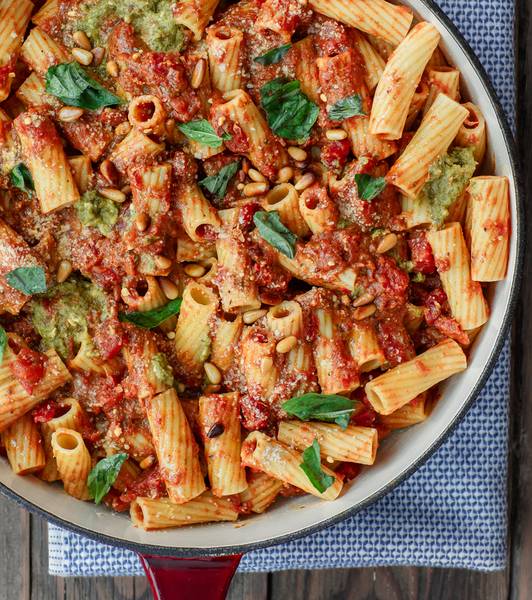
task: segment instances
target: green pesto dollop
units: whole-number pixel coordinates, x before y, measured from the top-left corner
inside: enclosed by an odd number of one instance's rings
[[[102,197],[95,190],[91,190],[84,193],[75,206],[80,222],[85,226],[89,226],[97,228],[102,234],[109,237],[118,218],[119,210],[113,201],[107,198]]]
[[[175,21],[172,10],[175,0],[96,0],[92,2],[87,2],[85,10],[76,26],[83,31],[95,42],[100,42],[100,32],[103,22],[110,17],[117,17],[132,25],[136,32],[151,49],[158,52],[175,51],[180,51],[185,39],[182,26],[178,25]]]
[[[174,378],[172,370],[164,353],[157,353],[151,358],[150,365],[150,371],[153,378],[162,384],[168,387],[172,387],[174,384]]]
[[[429,201],[432,219],[435,224],[441,225],[447,216],[451,205],[457,200],[464,191],[470,179],[473,175],[476,167],[472,148],[465,148],[455,147],[450,153],[445,154],[432,164],[429,170],[429,179],[425,184],[421,193]]]
[[[89,330],[89,317],[91,322],[105,320],[107,316],[107,301],[105,293],[98,287],[90,282],[76,279],[70,279],[65,282],[56,285],[45,294],[33,299],[31,303],[31,313],[33,326],[42,339],[42,346],[46,349],[54,348],[64,360],[72,358],[81,344],[85,344],[86,351],[90,352],[93,347]]]

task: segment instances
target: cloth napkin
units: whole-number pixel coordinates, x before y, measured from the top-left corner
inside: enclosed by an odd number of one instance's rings
[[[506,566],[508,414],[509,380],[509,345],[507,342],[489,380],[468,414],[428,462],[392,492],[353,517],[319,532],[289,543],[251,552],[244,556],[239,567],[240,572],[274,571],[278,570],[404,565],[496,570]],[[488,71],[512,125],[514,120],[513,0],[440,0],[440,6],[460,28]],[[49,529],[49,571],[51,575],[72,576],[114,576],[143,574],[137,555],[130,551],[100,544],[50,524]]]

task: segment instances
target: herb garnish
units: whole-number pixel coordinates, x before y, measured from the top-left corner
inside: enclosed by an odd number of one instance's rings
[[[310,420],[314,420],[337,423],[343,430],[347,427],[350,419],[351,413],[355,410],[356,402],[344,396],[333,394],[308,393],[300,396],[291,398],[283,403],[282,407],[285,412],[291,416],[295,416],[304,421]]]
[[[355,174],[355,180],[357,187],[359,197],[364,200],[371,201],[381,193],[386,186],[386,181],[384,177],[374,177],[368,174]]]
[[[27,193],[34,190],[34,184],[33,179],[29,170],[24,163],[20,163],[11,170],[10,175],[11,182],[13,186]]]
[[[116,480],[125,461],[129,456],[124,453],[113,455],[99,461],[91,471],[88,476],[87,481],[89,492],[96,504],[100,503],[105,495],[110,491],[112,485]]]
[[[313,486],[321,493],[325,492],[335,481],[334,477],[327,474],[322,470],[320,455],[320,447],[318,441],[315,439],[312,444],[303,453],[303,462],[299,466],[305,473]]]
[[[92,78],[88,76],[84,69],[76,62],[72,62],[50,66],[46,74],[46,92],[57,97],[67,105],[79,107],[90,110],[96,110],[108,106],[113,106],[121,104],[121,99],[109,91]]]
[[[328,112],[329,119],[339,121],[355,116],[360,116],[365,114],[362,109],[362,100],[360,94],[353,94],[334,103],[330,108]]]
[[[206,119],[199,119],[183,123],[178,126],[181,132],[189,139],[213,148],[218,148],[222,145],[224,140],[226,141],[231,139],[231,135],[227,133],[223,133],[221,137],[217,135],[211,124]]]
[[[281,253],[290,258],[294,258],[296,253],[296,244],[298,237],[282,224],[278,211],[259,211],[254,214],[253,219],[255,225],[261,237]]]
[[[46,292],[47,288],[45,272],[42,267],[33,266],[31,267],[19,267],[5,274],[5,278],[8,284],[13,288],[27,295],[29,295]]]
[[[8,340],[7,334],[5,330],[1,325],[0,327],[0,364],[2,363],[4,355]]]
[[[170,317],[178,313],[183,299],[177,298],[170,301],[165,305],[148,311],[138,311],[127,313],[119,313],[119,320],[122,322],[130,322],[142,328],[151,329],[156,327]]]
[[[288,43],[272,49],[261,55],[254,58],[254,62],[266,66],[274,64],[280,62],[290,49],[292,45],[291,43]]]
[[[215,175],[209,176],[199,181],[199,184],[209,191],[217,198],[223,198],[225,194],[230,181],[237,172],[240,166],[240,160],[229,164],[221,168],[219,172]]]

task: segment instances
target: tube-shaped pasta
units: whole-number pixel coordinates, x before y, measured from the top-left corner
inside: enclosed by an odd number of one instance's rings
[[[270,308],[267,314],[267,321],[269,329],[277,339],[282,339],[290,336],[294,336],[298,337],[302,335],[303,325],[303,316],[302,309],[299,303],[293,300],[289,301],[287,300]]]
[[[164,143],[158,143],[154,141],[136,127],[132,127],[129,133],[116,146],[109,157],[110,159],[121,174],[125,174],[128,168],[141,161],[148,161],[156,157],[163,151],[165,147]]]
[[[485,119],[480,111],[479,107],[470,102],[461,105],[467,109],[469,113],[465,120],[459,129],[454,142],[457,146],[464,147],[472,147],[475,160],[480,167],[484,158],[486,148],[487,136]]]
[[[24,475],[36,472],[43,468],[46,462],[42,438],[38,426],[34,421],[31,415],[27,414],[19,418],[15,422],[2,432],[1,437],[11,467],[16,474],[20,475]]]
[[[261,304],[258,294],[258,289],[254,279],[251,275],[252,267],[246,244],[242,241],[232,236],[230,231],[224,230],[218,237],[216,241],[216,249],[218,257],[218,273],[217,282],[223,310],[230,313],[243,312],[259,308]]]
[[[183,230],[177,233],[177,253],[176,258],[177,262],[184,262],[200,260],[205,260],[215,256],[216,252],[214,243],[205,240],[198,242],[192,240]]]
[[[400,408],[389,415],[380,415],[379,420],[388,429],[393,430],[406,428],[424,421],[428,418],[431,408],[431,404],[428,399],[428,393],[424,392]]]
[[[313,443],[314,439],[318,441],[322,458],[344,461],[367,465],[372,465],[375,461],[378,445],[378,432],[375,428],[350,425],[344,429],[338,425],[329,423],[307,422],[292,420],[280,422],[278,432],[278,441],[302,451]]]
[[[153,133],[159,135],[163,132],[166,116],[166,112],[161,101],[157,96],[151,95],[144,95],[135,97],[130,101],[128,109],[128,117],[130,124],[147,134]]]
[[[306,95],[314,102],[319,104],[320,86],[316,58],[317,58],[313,40],[313,36],[308,36],[293,44],[290,53],[292,54],[295,73],[295,78],[300,82],[302,91]]]
[[[408,131],[413,125],[426,103],[430,90],[427,80],[423,77],[420,81],[415,91],[410,104],[405,125],[405,130]]]
[[[440,40],[440,34],[434,25],[426,22],[421,22],[415,26],[397,48],[386,65],[384,72],[377,86],[374,97],[369,126],[370,133],[391,140],[398,140],[402,136],[409,108],[417,86],[427,63]]]
[[[279,372],[274,362],[275,352],[275,340],[272,334],[267,330],[258,326],[244,327],[241,343],[241,370],[247,386],[248,392],[267,400],[272,393],[278,378]]]
[[[333,229],[338,221],[339,217],[339,213],[336,205],[329,196],[325,187],[319,184],[314,184],[303,191],[299,196],[299,210],[308,227],[313,234],[320,233],[329,229]]]
[[[58,43],[44,31],[38,27],[33,28],[21,47],[20,57],[29,67],[39,75],[43,77],[45,76],[49,67],[61,63],[66,63],[71,60],[71,56],[67,49],[62,45]]]
[[[67,398],[60,401],[60,406],[67,410],[61,415],[53,418],[46,422],[41,424],[41,430],[43,438],[46,461],[44,468],[38,476],[45,481],[55,481],[60,478],[57,468],[57,464],[53,454],[51,440],[53,432],[61,428],[79,431],[84,418],[83,410],[78,401],[73,398]]]
[[[3,360],[0,366],[0,433],[20,417],[46,398],[54,391],[70,380],[71,376],[55,350],[49,350],[45,353],[47,357],[45,365],[45,372],[43,376],[33,389],[30,396],[14,376],[10,366],[16,359],[16,353],[7,345],[4,352]]]
[[[137,497],[131,505],[130,514],[133,525],[148,530],[153,530],[171,527],[177,527],[208,522],[225,521],[236,521],[239,513],[229,499],[217,498],[208,491],[188,502],[181,504],[176,504],[167,498],[154,499],[147,497]]]
[[[241,441],[240,414],[240,405],[238,392],[223,394],[215,394],[200,397],[199,404],[199,417],[204,445],[209,477],[212,493],[216,496],[224,496],[239,493],[246,489],[247,484],[245,471],[240,461]]]
[[[279,169],[288,164],[288,155],[284,148],[275,137],[269,128],[266,121],[247,93],[240,89],[225,93],[223,97],[225,102],[213,108],[212,121],[226,123],[229,128],[232,123],[238,125],[247,139],[247,148],[245,153],[256,168],[269,179],[275,179]],[[231,141],[225,143],[231,150]]]
[[[370,118],[365,116],[350,119],[344,123],[343,127],[347,131],[349,140],[350,141],[353,153],[358,158],[368,156],[378,160],[382,160],[396,153],[398,147],[396,142],[379,138],[379,137],[370,133],[369,128]]]
[[[309,5],[314,11],[383,39],[396,45],[400,43],[409,30],[413,17],[411,10],[405,6],[398,6],[382,0],[373,0],[369,2],[362,0],[310,0]]]
[[[447,295],[452,315],[464,330],[474,329],[487,321],[489,314],[488,306],[479,283],[472,280],[471,275],[469,253],[464,238],[461,227],[459,223],[451,223],[438,231],[431,231],[427,232],[427,238],[431,246],[443,287]]]
[[[202,242],[207,237],[213,237],[209,234],[219,231],[221,224],[219,217],[216,210],[205,197],[199,187],[194,183],[190,183],[182,186],[178,199],[178,205],[181,211],[184,230],[192,240],[198,242]]]
[[[14,71],[18,53],[34,6],[30,0],[0,0],[0,55],[3,69],[5,73],[0,80],[0,102],[4,101],[9,95],[12,82],[14,78]]]
[[[210,288],[192,281],[186,287],[183,294],[183,299],[177,323],[175,339],[175,349],[177,359],[190,376],[196,378],[201,378],[204,363],[209,356],[211,344],[210,333],[210,320],[213,316],[218,306],[218,299]]]
[[[275,479],[264,473],[250,470],[247,476],[247,481],[248,487],[240,495],[241,502],[247,509],[259,514],[264,512],[275,500],[283,486],[283,482],[279,480]]]
[[[241,336],[243,325],[242,316],[240,314],[232,320],[225,318],[217,318],[215,322],[215,330],[213,335],[210,362],[214,363],[218,368],[225,372],[230,368],[234,361],[236,348]]]
[[[87,484],[87,479],[92,467],[92,459],[80,433],[71,429],[61,428],[55,431],[52,435],[51,443],[54,456],[56,460],[59,476],[62,481],[65,492],[74,497],[81,500],[89,500],[90,496]]]
[[[87,156],[82,155],[78,156],[68,157],[68,162],[75,182],[79,192],[83,194],[88,190],[90,181],[93,175],[92,164],[90,158]]]
[[[440,155],[446,152],[468,114],[467,109],[443,94],[439,94],[430,109],[421,122],[420,126],[404,151],[390,169],[386,177],[388,182],[400,189],[406,196],[416,197],[428,178],[430,166]]]
[[[503,280],[506,274],[509,251],[510,228],[509,185],[507,178],[498,176],[483,176],[471,178],[467,192],[468,197],[466,222],[468,226],[466,232],[471,251],[471,276],[473,281],[485,282]]]
[[[200,495],[206,488],[201,471],[198,455],[198,448],[186,417],[175,390],[171,389],[150,399],[146,403],[146,411],[162,476],[164,480],[171,501],[177,504],[182,504]]]
[[[124,302],[131,311],[145,312],[162,306],[166,304],[168,300],[161,288],[156,277],[151,276],[147,276],[138,280],[137,286],[127,288],[127,293],[122,294]]]
[[[371,371],[386,363],[386,358],[379,344],[378,338],[374,326],[369,322],[366,320],[353,323],[350,341],[350,350],[360,372],[366,372]]]
[[[432,220],[429,200],[423,195],[416,197],[403,196],[401,198],[401,202],[402,208],[401,217],[404,221],[407,228],[410,229],[419,225],[424,225],[431,224]]]
[[[409,361],[402,363],[367,383],[365,389],[369,401],[376,412],[385,415],[389,415],[438,383],[459,372],[465,370],[467,363],[466,358],[461,348],[454,340],[447,339]]]
[[[324,472],[333,478],[333,484],[322,493],[316,489],[300,466],[303,462],[302,454],[295,450],[286,446],[278,441],[260,432],[256,431],[249,434],[242,444],[242,461],[243,465],[259,470],[274,478],[295,486],[304,491],[325,500],[333,500],[337,498],[343,486],[342,479],[327,467],[321,467]]]
[[[370,91],[374,90],[383,74],[386,62],[371,44],[365,35],[353,28],[350,32],[351,39],[358,50],[364,61],[365,69],[364,77],[366,85]]]
[[[209,60],[210,72],[212,86],[222,92],[227,92],[241,88],[242,54],[242,46],[244,38],[244,34],[240,29],[221,24],[217,24],[209,28],[207,32],[206,41]]]
[[[314,343],[314,357],[319,383],[324,394],[344,394],[357,388],[360,384],[357,367],[337,329],[334,320],[334,316],[331,310],[326,308],[318,308],[315,313],[318,324],[318,334]]]
[[[195,42],[201,40],[204,30],[212,16],[219,0],[182,0],[176,3],[173,10],[176,23],[187,27],[193,34]]]
[[[52,121],[37,111],[29,110],[15,119],[14,125],[19,137],[25,162],[31,172],[35,187],[36,194],[39,200],[41,211],[45,214],[73,204],[79,200],[80,195],[63,148],[62,142]],[[46,138],[46,145],[41,141]]]
[[[439,93],[443,93],[455,101],[459,100],[460,71],[450,67],[441,66],[437,67],[432,67],[427,70],[430,88],[428,96],[423,109],[423,114],[426,114],[432,105],[436,97]]]
[[[298,236],[303,237],[309,234],[310,231],[299,209],[299,195],[294,186],[288,183],[283,183],[274,187],[265,197],[263,205],[267,211],[277,211],[281,220],[285,226]]]

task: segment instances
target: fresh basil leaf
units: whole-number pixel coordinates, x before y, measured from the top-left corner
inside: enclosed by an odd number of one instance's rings
[[[325,492],[334,482],[334,478],[324,472],[321,465],[320,452],[320,447],[318,441],[315,439],[312,444],[303,453],[303,462],[299,466],[307,476],[313,486],[321,493]]]
[[[198,182],[198,183],[218,198],[223,198],[225,194],[230,181],[240,168],[240,161],[236,161],[221,168],[219,172],[215,175],[206,177]]]
[[[354,94],[338,101],[331,106],[328,112],[329,119],[339,121],[355,116],[360,116],[365,114],[362,108],[362,97],[358,94]]]
[[[254,62],[266,66],[274,64],[280,62],[290,49],[292,45],[291,43],[288,43],[272,49],[261,55],[254,58]]]
[[[301,90],[299,80],[291,81],[281,78],[277,78],[263,85],[260,90],[261,104],[266,114],[268,123],[273,132],[283,138],[297,140],[304,139],[308,137],[318,117],[319,109]]]
[[[356,402],[344,396],[333,394],[309,393],[300,396],[291,398],[283,403],[282,407],[285,412],[290,415],[305,421],[310,420],[333,422],[345,429],[349,423],[350,417],[356,406]]]
[[[262,238],[281,253],[290,258],[294,258],[296,253],[295,247],[298,237],[282,224],[278,211],[259,211],[254,214],[253,219],[254,223],[257,228],[259,233]]]
[[[373,200],[376,197],[383,191],[386,186],[386,181],[384,177],[376,177],[366,174],[355,174],[355,180],[357,187],[359,197],[364,200],[369,201]]]
[[[42,267],[19,267],[5,274],[5,277],[7,282],[11,287],[20,291],[27,295],[43,293],[47,290],[46,278],[45,273]]]
[[[4,354],[8,341],[7,333],[6,332],[2,326],[0,326],[0,365],[2,362]]]
[[[231,139],[231,134],[223,133],[222,137],[218,136],[210,123],[204,119],[199,119],[178,125],[181,132],[188,138],[199,143],[206,145],[213,148],[219,148],[223,142]]]
[[[34,183],[30,172],[28,168],[22,163],[20,163],[12,169],[10,173],[10,177],[12,185],[17,188],[27,193],[34,190]]]
[[[110,490],[112,485],[116,480],[120,472],[122,466],[128,457],[125,453],[115,454],[99,461],[91,471],[88,476],[87,481],[89,492],[96,504],[100,503],[104,497]]]
[[[170,317],[178,313],[183,299],[177,298],[170,301],[164,306],[147,311],[142,312],[138,311],[127,313],[119,313],[119,320],[123,322],[129,322],[146,329],[151,329],[156,327]]]
[[[79,107],[90,110],[96,110],[108,106],[113,106],[121,104],[121,100],[96,81],[87,75],[84,69],[76,62],[72,62],[51,66],[46,73],[46,92],[57,97],[67,105]]]

